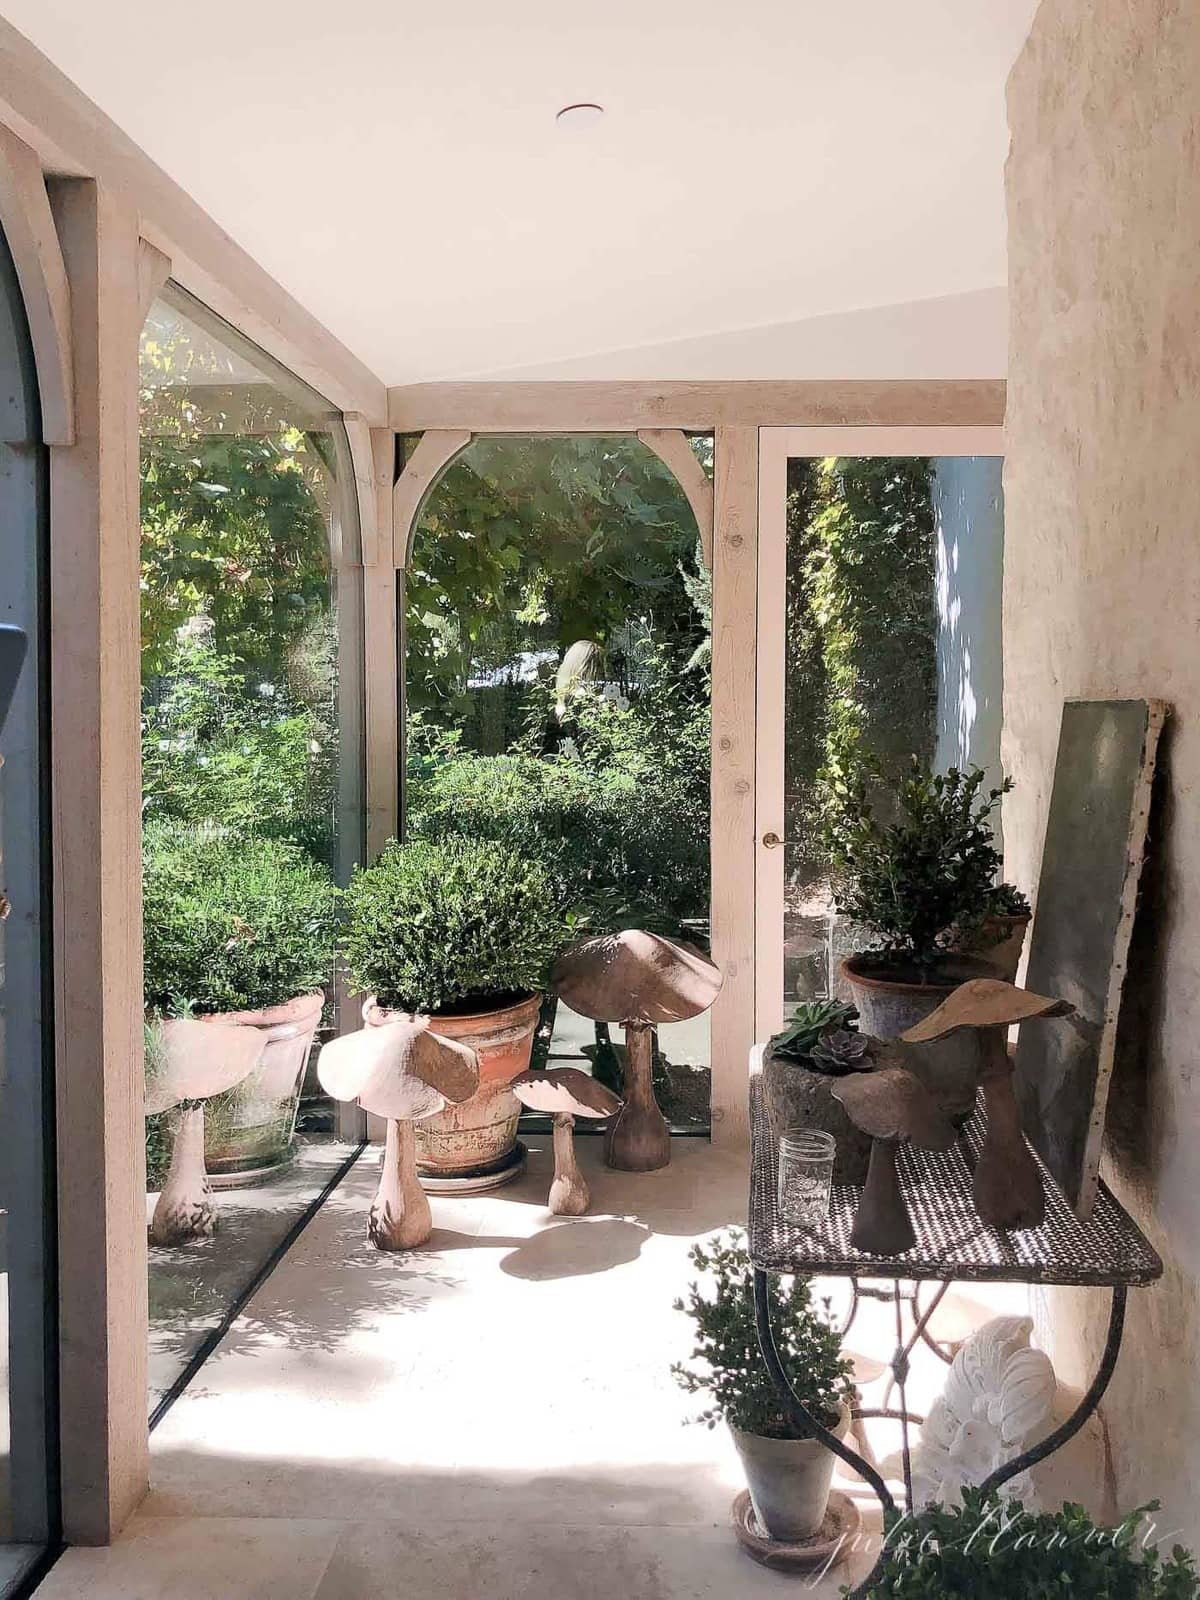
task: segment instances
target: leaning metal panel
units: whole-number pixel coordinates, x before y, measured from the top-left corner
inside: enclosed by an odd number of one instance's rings
[[[939,1155],[903,1144],[899,1158],[901,1179],[917,1236],[915,1248],[896,1256],[878,1256],[855,1249],[849,1239],[861,1190],[851,1185],[834,1185],[829,1219],[818,1230],[785,1221],[777,1204],[777,1141],[770,1126],[760,1074],[751,1078],[752,1172],[748,1247],[755,1267],[771,1272],[942,1280],[1019,1282],[1087,1286],[1146,1285],[1162,1276],[1162,1261],[1103,1183],[1090,1222],[1080,1223],[1043,1167],[1047,1199],[1047,1217],[1039,1228],[1008,1233],[985,1226],[976,1215],[972,1190],[973,1170],[986,1125],[978,1107],[952,1150]]]

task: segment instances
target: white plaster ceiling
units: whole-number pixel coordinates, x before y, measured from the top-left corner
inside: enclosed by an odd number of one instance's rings
[[[305,305],[388,383],[526,371],[574,376],[807,376],[830,364],[876,374],[986,375],[1003,370],[1005,78],[1027,32],[1037,0],[615,0],[589,7],[576,0],[369,0],[207,1],[201,6],[133,0],[0,0],[5,14]],[[599,100],[608,112],[597,126],[573,134],[555,125],[555,111],[574,100]],[[894,331],[873,359],[868,340],[884,325]]]

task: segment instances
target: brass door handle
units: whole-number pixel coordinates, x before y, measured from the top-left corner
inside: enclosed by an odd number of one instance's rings
[[[764,833],[761,841],[764,847],[770,849],[774,849],[785,845],[789,842],[773,831]]]

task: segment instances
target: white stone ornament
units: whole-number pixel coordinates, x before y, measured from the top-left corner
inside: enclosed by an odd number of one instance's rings
[[[950,1507],[961,1500],[963,1487],[980,1484],[991,1472],[1043,1437],[1052,1416],[1057,1386],[1052,1364],[1044,1353],[1031,1347],[1032,1318],[1011,1316],[992,1319],[964,1342],[954,1358],[943,1392],[931,1407],[912,1458],[914,1504],[920,1506],[936,1502]],[[1024,1472],[1002,1485],[1001,1494],[1036,1510],[1036,1498],[1029,1472]]]

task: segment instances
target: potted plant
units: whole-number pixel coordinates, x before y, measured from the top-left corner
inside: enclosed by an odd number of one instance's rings
[[[146,1010],[157,1017],[190,1016],[213,1024],[213,1050],[222,1049],[222,1024],[261,1030],[266,1040],[261,1061],[244,1081],[208,1102],[205,1124],[205,1155],[209,1176],[261,1174],[289,1161],[304,1070],[323,1008],[334,956],[337,891],[329,873],[295,845],[160,821],[146,826],[143,845],[144,977]]]
[[[345,954],[352,982],[366,997],[363,1015],[368,1026],[383,1025],[402,1016],[428,1014],[433,1031],[475,1050],[481,1063],[479,1092],[416,1125],[418,1165],[425,1177],[484,1179],[515,1172],[516,1132],[521,1106],[508,1085],[528,1068],[548,968],[572,934],[544,866],[483,838],[391,843],[373,866],[356,871],[346,891]]]
[[[675,1302],[676,1309],[687,1313],[695,1323],[696,1341],[691,1363],[676,1362],[670,1370],[687,1393],[707,1393],[712,1403],[697,1419],[711,1429],[724,1420],[741,1459],[757,1523],[772,1539],[794,1543],[818,1533],[827,1509],[835,1456],[816,1440],[797,1434],[786,1419],[758,1345],[751,1264],[742,1233],[733,1230],[707,1243],[694,1245],[688,1257],[708,1282],[691,1284],[687,1297]],[[826,1426],[842,1438],[850,1424],[851,1363],[841,1352],[839,1336],[813,1301],[810,1281],[804,1278],[771,1277],[771,1314],[782,1362],[801,1402]]]
[[[848,773],[825,774],[824,842],[832,864],[838,911],[874,938],[874,947],[844,959],[840,968],[866,1033],[879,1039],[893,1039],[933,1011],[959,983],[973,977],[995,975],[986,964],[954,947],[955,931],[981,923],[993,905],[1001,859],[993,838],[991,815],[1011,781],[984,791],[985,774],[979,769],[932,772],[914,757],[910,771],[895,787],[887,820],[868,790],[869,772],[862,764]],[[975,1040],[968,1034],[920,1048],[915,1066],[949,1115],[963,1120],[974,1106],[978,1065]]]
[[[866,1181],[872,1139],[855,1126],[831,1090],[839,1077],[852,1072],[869,1070],[876,1064],[870,1041],[857,1031],[857,1013],[852,1005],[835,1000],[820,1000],[801,1003],[784,1029],[769,1040],[764,1054],[763,1081],[769,1115],[775,1136],[811,1129],[829,1133],[835,1140],[834,1182],[862,1184]]]
[[[1177,1544],[1167,1556],[1154,1546],[1152,1528],[1142,1531],[1146,1513],[1159,1509],[1157,1501],[1138,1508],[1115,1527],[1096,1526],[1081,1505],[1065,1504],[1058,1512],[1027,1512],[1020,1503],[983,1495],[979,1489],[965,1488],[962,1504],[951,1507],[935,1504],[897,1520],[890,1526],[869,1590],[872,1600],[1006,1600],[1010,1597],[1037,1596],[1047,1600],[1081,1600],[1085,1596],[1127,1600],[1197,1600],[1200,1584],[1192,1556]]]
[[[1009,982],[1015,982],[1032,913],[1028,899],[1018,888],[1006,882],[994,886],[983,908],[974,920],[957,924],[951,946],[961,953],[977,956],[996,971],[996,975]]]

